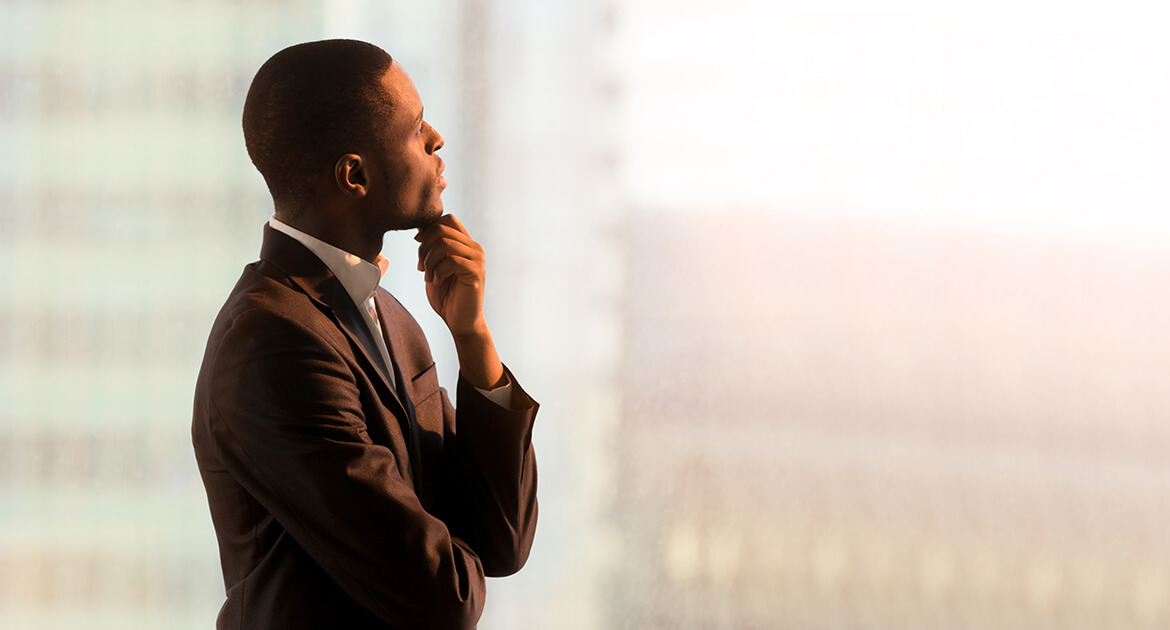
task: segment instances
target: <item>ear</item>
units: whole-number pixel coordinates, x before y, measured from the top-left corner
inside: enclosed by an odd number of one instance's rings
[[[369,183],[362,157],[357,154],[348,153],[338,158],[334,168],[334,176],[337,187],[345,195],[355,197],[362,197],[366,195]]]

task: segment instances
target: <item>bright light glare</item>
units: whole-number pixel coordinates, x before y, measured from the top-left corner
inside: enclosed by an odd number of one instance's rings
[[[695,209],[729,205],[825,215],[841,214],[1057,233],[1160,242],[1170,239],[1170,185],[1164,174],[1170,170],[1170,48],[1164,44],[1168,12],[1162,3],[1144,2],[1105,6],[1100,3],[1027,2],[969,4],[913,2],[885,3],[880,11],[867,2],[793,3],[733,2],[716,10],[708,3],[693,3],[665,12],[658,2],[639,2],[630,11],[623,41],[631,94],[627,188],[641,203]]]

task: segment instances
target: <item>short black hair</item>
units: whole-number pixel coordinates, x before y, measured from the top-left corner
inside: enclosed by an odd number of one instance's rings
[[[390,55],[376,45],[354,40],[335,39],[298,44],[281,50],[263,64],[253,79],[246,98],[242,120],[246,147],[252,162],[263,176],[276,203],[298,213],[312,193],[318,177],[343,154],[360,151],[376,133],[377,121],[389,119],[393,104],[379,81],[394,61]]]

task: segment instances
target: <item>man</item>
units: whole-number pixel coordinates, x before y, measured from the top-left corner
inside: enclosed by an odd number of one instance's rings
[[[530,437],[537,406],[499,361],[483,312],[485,269],[483,251],[455,216],[443,215],[442,137],[424,121],[421,100],[408,75],[385,51],[364,42],[332,40],[295,45],[269,58],[254,78],[244,107],[243,128],[249,154],[271,191],[276,211],[265,228],[259,261],[247,266],[213,325],[194,395],[193,442],[217,535],[227,594],[216,627],[253,630],[271,628],[474,628],[482,611],[486,576],[503,576],[519,571],[529,554],[536,523],[536,465]],[[379,253],[385,231],[415,229],[428,301],[452,333],[459,361],[457,412],[438,382],[428,345],[416,321],[378,282],[388,263]]]

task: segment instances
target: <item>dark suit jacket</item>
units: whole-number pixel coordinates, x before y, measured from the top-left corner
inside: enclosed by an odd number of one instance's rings
[[[397,375],[398,391],[385,376],[368,328],[340,282],[317,257],[295,240],[266,226],[260,261],[247,266],[213,325],[196,388],[192,434],[218,540],[227,596],[216,627],[248,630],[311,628],[472,628],[483,611],[485,576],[503,576],[519,570],[530,551],[537,515],[535,457],[530,438],[537,406],[513,379],[515,410],[499,407],[461,379],[457,388],[458,412],[439,385],[428,345],[414,318],[388,293],[379,288],[376,297]]]

